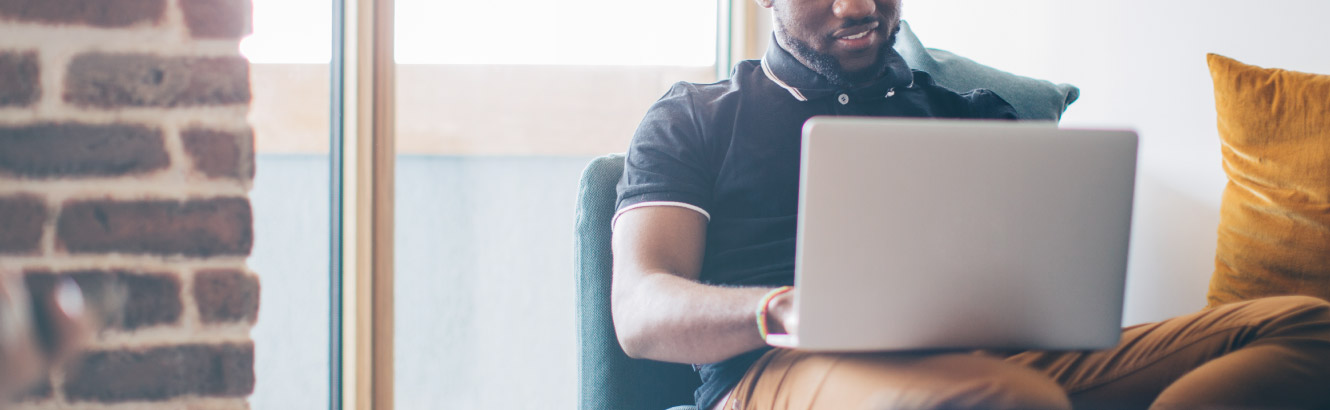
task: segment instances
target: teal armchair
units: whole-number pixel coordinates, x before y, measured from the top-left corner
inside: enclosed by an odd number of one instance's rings
[[[617,154],[595,158],[582,173],[579,187],[575,229],[575,278],[577,285],[578,340],[579,346],[579,409],[660,410],[680,405],[674,410],[692,410],[693,392],[700,384],[700,378],[689,365],[628,358],[618,343],[610,311],[610,292],[612,268],[611,241],[611,221],[615,211],[616,187],[624,169],[624,156]]]

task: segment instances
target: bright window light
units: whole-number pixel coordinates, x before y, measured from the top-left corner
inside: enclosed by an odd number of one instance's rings
[[[502,64],[710,66],[715,60],[717,0],[675,0],[660,2],[612,0],[560,0],[454,1],[415,0],[396,0],[396,62],[407,64]]]
[[[500,2],[464,1],[399,0],[396,4],[396,62],[407,64],[500,64],[709,66],[715,62],[717,0],[676,0],[665,2],[606,0],[511,0]],[[327,0],[254,0],[253,34],[240,42],[241,53],[255,63],[286,64],[327,64],[330,60],[331,7]]]
[[[240,52],[253,63],[266,64],[329,64],[331,60],[331,19],[332,6],[330,0],[253,0],[253,34],[241,41]]]

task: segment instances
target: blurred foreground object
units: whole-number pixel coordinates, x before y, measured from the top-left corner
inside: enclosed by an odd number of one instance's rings
[[[90,342],[95,332],[104,325],[115,322],[125,297],[123,286],[113,279],[76,282],[73,278],[48,275],[20,275],[7,271],[0,271],[0,404],[29,388],[47,374],[49,369],[61,365],[73,357]]]

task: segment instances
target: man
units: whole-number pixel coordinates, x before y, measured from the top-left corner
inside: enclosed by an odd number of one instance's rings
[[[648,111],[629,148],[615,219],[612,311],[620,343],[629,356],[698,365],[703,384],[695,393],[699,408],[805,408],[828,409],[883,408],[1045,408],[1092,407],[1123,408],[1262,407],[1305,408],[1330,405],[1330,308],[1330,304],[1315,298],[1287,297],[1239,303],[1163,322],[1126,328],[1120,346],[1101,352],[985,352],[934,354],[818,354],[767,347],[762,330],[783,334],[798,326],[792,312],[793,294],[777,287],[792,285],[800,132],[803,122],[813,115],[849,115],[972,118],[1015,118],[1011,105],[984,89],[960,94],[936,85],[926,73],[912,72],[891,48],[900,18],[899,0],[756,0],[775,15],[774,43],[761,61],[739,62],[728,80],[706,85],[678,83]]]

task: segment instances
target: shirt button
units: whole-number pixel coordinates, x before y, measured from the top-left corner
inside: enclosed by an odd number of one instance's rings
[[[844,105],[848,104],[850,99],[848,95],[843,93],[838,96],[838,102],[843,105]]]
[[[890,98],[894,96],[895,94],[895,92],[894,87],[893,89],[889,89],[887,93],[885,94],[885,98]]]

